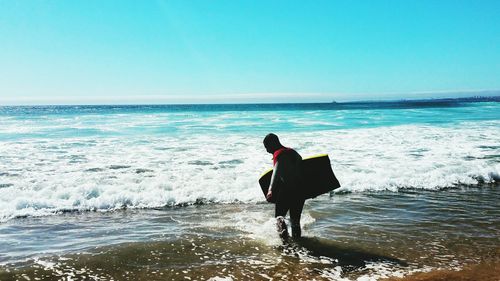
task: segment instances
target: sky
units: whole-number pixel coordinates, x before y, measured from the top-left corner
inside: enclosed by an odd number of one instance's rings
[[[443,0],[315,1],[173,0],[130,1],[122,0],[50,0],[10,1],[0,0],[0,104],[165,103],[278,102],[318,102],[361,100],[452,97],[482,95],[500,95],[500,1],[474,0]]]

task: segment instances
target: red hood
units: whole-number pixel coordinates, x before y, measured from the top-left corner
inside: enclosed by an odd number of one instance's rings
[[[275,165],[277,161],[278,157],[282,152],[290,150],[290,148],[284,147],[281,148],[277,150],[273,153],[273,165]]]

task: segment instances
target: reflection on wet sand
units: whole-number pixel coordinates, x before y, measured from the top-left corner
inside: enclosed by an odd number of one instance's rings
[[[357,269],[366,266],[367,262],[383,262],[401,266],[409,266],[405,261],[393,257],[381,255],[352,248],[339,245],[329,240],[318,238],[303,237],[297,241],[296,246],[303,247],[308,251],[310,255],[317,257],[327,257],[336,260],[338,264],[343,268],[344,272],[349,269]]]
[[[394,258],[361,251],[336,245],[334,242],[323,239],[304,237],[300,241],[282,246],[267,246],[248,239],[220,238],[197,236],[191,236],[183,239],[172,241],[125,243],[117,246],[102,247],[92,252],[49,257],[41,259],[36,259],[9,271],[0,271],[0,280],[13,280],[22,278],[52,280],[58,280],[65,275],[78,279],[90,278],[124,280],[206,280],[216,277],[232,278],[236,280],[331,280],[342,275],[356,272],[360,273],[368,262],[382,262],[404,267],[405,262]]]

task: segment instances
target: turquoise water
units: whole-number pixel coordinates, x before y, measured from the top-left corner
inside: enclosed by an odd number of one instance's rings
[[[234,279],[257,278],[252,272],[268,270],[269,263],[280,261],[274,269],[284,274],[289,271],[301,278],[337,280],[381,277],[482,261],[486,256],[495,256],[498,243],[498,184],[500,177],[500,101],[486,101],[453,100],[308,104],[75,106],[0,107],[0,242],[0,276],[29,276],[37,279],[48,273],[55,280],[59,271],[90,277],[98,271],[98,267],[91,268],[94,273],[86,275],[75,268],[109,259],[116,255],[125,262],[118,267],[131,272],[138,267],[154,266],[166,275],[205,279],[217,276]],[[326,153],[330,155],[332,166],[342,186],[337,192],[308,201],[303,218],[307,240],[296,249],[280,249],[280,240],[273,236],[272,205],[265,204],[257,181],[262,172],[270,168],[272,162],[262,145],[262,138],[269,132],[277,133],[285,145],[295,148],[304,157]],[[150,252],[142,253],[138,247],[163,255],[160,265],[148,264]],[[131,279],[153,280],[153,271],[141,271]],[[124,272],[110,268],[99,268],[117,279]],[[21,275],[10,275],[1,271],[19,269]],[[134,265],[126,264],[131,255],[138,260]],[[326,258],[315,253],[326,247]],[[207,247],[191,247],[187,241]],[[199,256],[208,256],[205,262],[199,262]],[[408,250],[406,244],[415,242],[415,246]],[[380,262],[367,260],[380,256]],[[241,240],[248,244],[238,246]]]
[[[4,126],[0,133],[0,140],[18,140],[28,138],[53,138],[125,136],[129,135],[168,136],[183,134],[204,134],[215,133],[219,134],[240,133],[264,133],[268,131],[297,132],[346,129],[368,128],[409,124],[450,125],[468,121],[479,121],[498,120],[498,102],[482,102],[478,103],[453,101],[443,102],[397,102],[329,104],[294,104],[234,105],[172,105],[88,106],[46,106],[24,107],[0,107],[0,120]]]

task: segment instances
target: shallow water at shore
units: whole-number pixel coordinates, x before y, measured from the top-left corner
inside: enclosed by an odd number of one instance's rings
[[[11,220],[0,225],[0,248],[4,249],[0,255],[0,280],[14,280],[26,275],[33,280],[37,278],[57,280],[63,276],[81,279],[85,277],[103,280],[204,280],[217,277],[238,280],[254,279],[259,280],[371,280],[393,276],[402,276],[415,272],[442,269],[455,269],[485,262],[498,262],[500,258],[500,192],[497,185],[478,188],[465,187],[438,191],[407,190],[398,192],[379,192],[324,195],[307,202],[303,218],[304,238],[284,246],[274,231],[273,206],[269,204],[209,204],[148,210],[126,210],[102,213],[98,212],[68,213],[57,216]]]

